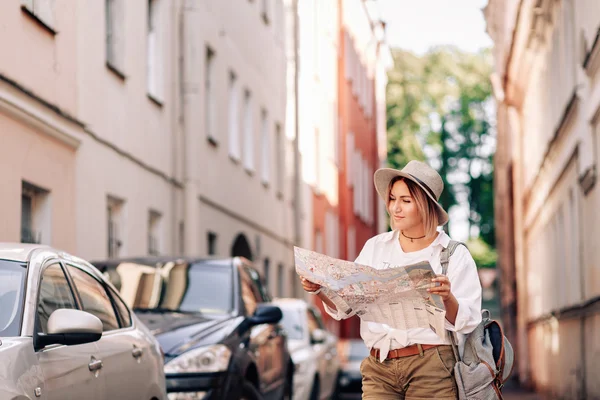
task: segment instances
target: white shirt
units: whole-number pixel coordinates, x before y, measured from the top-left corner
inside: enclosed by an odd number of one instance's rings
[[[446,329],[457,333],[459,347],[463,347],[465,335],[473,331],[481,321],[481,286],[475,263],[470,253],[466,247],[461,245],[457,247],[449,261],[447,276],[450,280],[452,293],[458,301],[458,310],[454,326],[447,319],[445,323]],[[367,241],[355,262],[378,269],[384,269],[394,265],[408,265],[427,260],[436,274],[442,274],[440,256],[442,249],[448,246],[450,238],[443,230],[439,229],[439,233],[435,240],[426,248],[416,251],[407,253],[403,251],[398,239],[398,231],[387,232],[376,236]],[[404,330],[394,329],[385,324],[365,321],[361,320],[360,333],[367,347],[379,349],[381,361],[385,360],[390,349],[402,348],[414,344],[451,344],[447,334],[442,340],[431,328],[419,328]],[[339,310],[335,311],[324,304],[325,311],[337,320],[344,319],[354,315],[354,311],[348,314]]]

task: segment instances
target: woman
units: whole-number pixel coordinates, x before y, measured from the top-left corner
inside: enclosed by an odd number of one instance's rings
[[[442,249],[448,246],[450,238],[441,228],[448,220],[448,216],[438,201],[443,189],[443,181],[437,172],[426,164],[418,161],[411,161],[402,170],[380,169],[374,173],[374,182],[378,193],[386,203],[392,231],[374,237],[367,241],[357,259],[357,263],[381,269],[396,265],[407,265],[422,261],[428,261],[436,274],[435,286],[427,290],[442,297],[446,310],[446,329],[457,333],[460,342],[481,322],[481,288],[474,260],[465,246],[459,246],[450,258],[447,276],[441,275],[442,270],[440,256]],[[442,340],[433,330],[421,328],[402,330],[392,328],[388,325],[361,320],[361,335],[371,354],[361,364],[363,399],[457,399],[457,392],[453,372],[455,357],[447,334]],[[319,285],[301,278],[304,290],[317,295],[324,303],[326,312],[338,320],[350,317],[353,313],[348,314],[336,309],[334,304],[321,292]]]

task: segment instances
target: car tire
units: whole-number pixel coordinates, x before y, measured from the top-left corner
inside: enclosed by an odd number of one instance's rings
[[[311,390],[309,399],[312,400],[319,400],[320,394],[320,384],[318,376],[315,376]]]
[[[242,395],[240,399],[241,400],[262,400],[263,398],[255,386],[255,385],[248,381],[244,381],[242,389]]]

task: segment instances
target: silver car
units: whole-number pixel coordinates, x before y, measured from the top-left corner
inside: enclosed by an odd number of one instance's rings
[[[124,303],[115,290],[92,265],[83,260],[45,246],[0,243],[0,400],[42,399],[49,400],[85,399],[89,400],[112,399],[166,400],[165,379],[163,369],[163,356],[157,341]]]

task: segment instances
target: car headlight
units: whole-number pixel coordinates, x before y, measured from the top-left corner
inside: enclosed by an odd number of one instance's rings
[[[225,371],[228,367],[231,356],[231,351],[226,345],[213,345],[205,347],[197,348],[188,351],[177,357],[165,364],[165,373],[188,373],[211,372],[218,372]]]

